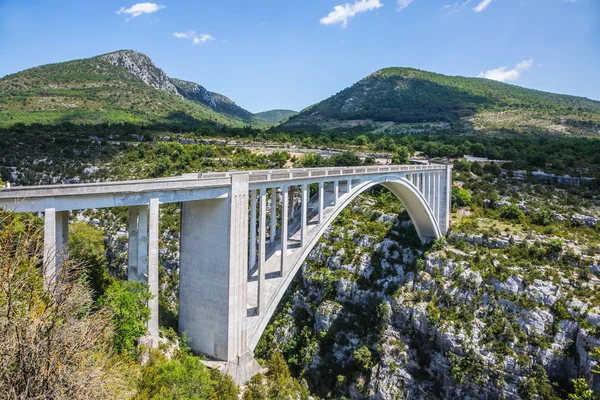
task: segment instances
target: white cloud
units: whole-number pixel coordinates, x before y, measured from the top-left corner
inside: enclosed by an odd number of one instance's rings
[[[458,13],[461,9],[465,7],[473,1],[474,0],[464,0],[466,1],[451,3],[447,4],[442,7],[442,10],[446,12],[447,15]]]
[[[534,60],[530,59],[531,60],[526,60],[519,63],[513,69],[507,70],[507,67],[505,66],[483,72],[478,75],[479,78],[485,78],[502,82],[509,81],[515,81],[520,77],[521,73],[531,68]]]
[[[185,32],[177,32],[173,33],[173,37],[174,36],[177,38],[181,38],[188,39],[192,38],[196,36],[196,33],[192,31],[189,31]]]
[[[203,44],[209,41],[215,40],[215,38],[209,34],[201,34],[199,35],[195,33],[197,32],[191,31],[187,31],[185,32],[177,32],[173,33],[173,36],[177,38],[184,39],[192,39],[192,41],[194,45]]]
[[[339,5],[335,6],[333,11],[326,16],[320,19],[320,23],[326,25],[341,23],[343,28],[346,27],[349,19],[359,13],[365,12],[382,7],[380,0],[359,0],[353,4],[347,3],[344,5]]]
[[[473,12],[474,11],[478,13],[483,11],[484,10],[491,4],[492,0],[482,0],[477,6],[473,8]]]
[[[129,14],[133,18],[137,17],[143,14],[150,14],[158,11],[161,9],[165,8],[165,6],[154,3],[150,3],[146,2],[147,3],[139,3],[135,4],[129,8],[121,7],[117,12],[117,14]]]
[[[400,11],[409,6],[413,1],[414,0],[398,0],[399,9],[398,10]]]

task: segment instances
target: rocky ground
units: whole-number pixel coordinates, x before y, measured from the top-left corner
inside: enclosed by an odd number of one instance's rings
[[[591,373],[597,361],[589,353],[600,344],[599,256],[580,256],[588,251],[585,246],[542,235],[522,237],[482,234],[487,228],[469,226],[470,233],[453,233],[447,242],[439,241],[424,247],[415,240],[414,231],[406,215],[389,208],[390,200],[381,201],[379,195],[362,197],[338,220],[304,265],[297,284],[264,336],[256,354],[267,357],[272,348],[282,351],[297,374],[307,379],[312,389],[320,396],[333,398],[428,399],[565,398],[572,379],[584,377],[596,393],[600,392],[600,380]],[[388,204],[387,211],[380,213],[381,204]]]

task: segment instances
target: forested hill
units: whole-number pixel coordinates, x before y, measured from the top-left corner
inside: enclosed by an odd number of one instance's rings
[[[476,129],[490,130],[499,129],[533,129],[567,133],[600,134],[600,102],[578,97],[554,94],[502,83],[486,79],[448,76],[410,68],[387,68],[378,71],[331,97],[302,111],[299,115],[291,117],[280,129],[338,129],[370,124],[375,128],[390,127],[399,124],[435,123],[441,127],[460,120],[468,122]]]
[[[258,113],[254,114],[259,117],[270,121],[274,123],[279,123],[288,118],[299,113],[297,111],[281,109],[275,109]]]
[[[168,77],[164,71],[156,66],[148,56],[131,50],[123,50],[90,58],[40,66],[0,78],[0,127],[8,127],[18,123],[25,124],[59,125],[66,123],[82,125],[118,124],[122,123],[170,128],[210,125],[269,127],[272,123],[258,117],[236,105],[232,100],[220,94],[211,92],[198,84]]]

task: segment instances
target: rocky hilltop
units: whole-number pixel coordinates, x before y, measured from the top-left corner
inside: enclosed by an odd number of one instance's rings
[[[0,127],[8,127],[19,123],[27,125],[35,123],[45,125],[58,125],[66,123],[81,125],[119,124],[127,123],[142,126],[155,126],[159,128],[190,127],[209,125],[269,127],[272,123],[258,117],[238,106],[226,96],[209,91],[195,83],[171,78],[146,55],[132,50],[123,50],[90,58],[40,66],[4,77],[0,81]]]

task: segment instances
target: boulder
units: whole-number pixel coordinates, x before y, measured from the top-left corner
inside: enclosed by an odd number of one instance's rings
[[[528,286],[525,290],[527,297],[534,301],[538,304],[550,307],[554,305],[560,296],[560,292],[557,286],[550,282],[535,279],[532,285]]]

